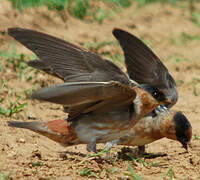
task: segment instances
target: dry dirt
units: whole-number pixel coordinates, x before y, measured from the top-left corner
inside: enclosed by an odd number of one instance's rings
[[[51,34],[77,44],[84,45],[89,42],[116,41],[111,33],[114,27],[122,28],[141,37],[150,43],[157,55],[162,59],[177,82],[179,91],[179,101],[172,109],[183,111],[191,122],[193,127],[193,136],[189,153],[186,153],[179,143],[168,139],[162,139],[147,146],[147,151],[153,153],[167,153],[167,156],[150,159],[141,158],[138,162],[128,161],[124,158],[120,156],[122,146],[117,146],[111,150],[113,161],[107,161],[96,158],[88,158],[85,145],[76,146],[65,148],[57,144],[46,138],[26,130],[8,128],[7,121],[12,120],[18,120],[29,121],[28,117],[33,117],[41,121],[45,121],[54,119],[65,116],[60,106],[41,102],[23,98],[19,102],[26,102],[27,105],[23,112],[16,114],[11,117],[0,115],[0,174],[8,175],[9,179],[86,179],[90,178],[105,179],[134,179],[130,176],[131,172],[128,169],[129,165],[133,168],[135,172],[144,179],[170,179],[169,172],[174,173],[177,179],[200,179],[200,138],[200,122],[199,118],[200,114],[200,84],[198,80],[200,79],[200,41],[198,37],[191,40],[180,40],[183,32],[192,36],[200,36],[200,28],[191,22],[189,12],[185,4],[180,4],[179,7],[172,7],[168,5],[153,4],[142,8],[138,8],[134,6],[123,10],[118,14],[112,16],[112,18],[106,19],[102,25],[95,22],[86,22],[75,19],[69,16],[65,23],[54,12],[50,12],[45,8],[41,8],[34,10],[27,10],[22,14],[12,9],[11,5],[6,1],[0,1],[0,28],[1,32],[0,37],[1,51],[6,49],[14,41],[5,32],[8,27],[13,27],[17,26],[25,28],[31,28]],[[49,76],[42,73],[36,74],[31,72],[24,74],[23,78],[19,79],[19,73],[14,71],[5,61],[5,57],[1,59],[4,70],[0,72],[0,76],[6,78],[6,86],[0,94],[0,98],[5,98],[0,107],[8,107],[11,101],[15,101],[19,95],[24,95],[24,89],[28,89],[32,87],[35,82],[46,84],[58,82],[58,81]],[[111,52],[122,52],[118,46],[106,45],[98,53]],[[18,53],[32,54],[28,50],[16,43]],[[82,170],[86,170],[91,169],[86,176],[80,174]],[[32,73],[34,79],[27,82],[26,79]],[[104,145],[98,145],[101,149]],[[118,65],[123,65],[119,61]]]

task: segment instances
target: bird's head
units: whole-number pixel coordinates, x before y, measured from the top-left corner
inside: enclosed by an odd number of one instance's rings
[[[165,119],[162,124],[161,129],[163,136],[173,140],[176,140],[180,142],[187,151],[188,144],[190,141],[192,137],[192,127],[189,121],[182,112],[173,112],[175,113],[171,113],[169,117]]]
[[[166,93],[166,92],[161,89],[157,88],[153,86],[151,86],[147,84],[140,84],[141,89],[142,88],[152,95],[154,99],[155,98],[159,103],[160,101],[160,104],[165,104],[167,106],[171,104],[172,104],[172,100],[171,97],[169,97]]]
[[[181,143],[186,150],[187,150],[187,146],[190,141],[192,137],[192,127],[189,121],[181,112],[177,112],[174,116],[173,118],[175,125],[175,131],[177,140]]]

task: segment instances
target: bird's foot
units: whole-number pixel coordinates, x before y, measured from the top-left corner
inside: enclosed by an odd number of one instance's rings
[[[105,159],[110,159],[110,150],[113,146],[117,145],[117,144],[119,141],[119,139],[115,140],[112,141],[108,142],[107,142],[104,148],[106,152],[106,156]]]

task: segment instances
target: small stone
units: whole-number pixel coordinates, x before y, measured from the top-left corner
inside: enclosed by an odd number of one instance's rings
[[[40,159],[42,158],[41,152],[38,150],[34,150],[32,153],[32,157],[36,157]]]
[[[20,143],[25,143],[25,139],[21,138],[17,141]]]
[[[192,165],[196,166],[200,164],[200,159],[196,157],[191,157],[189,160],[189,161]]]
[[[11,151],[8,155],[7,157],[10,158],[12,158],[16,156],[16,152],[15,151]]]

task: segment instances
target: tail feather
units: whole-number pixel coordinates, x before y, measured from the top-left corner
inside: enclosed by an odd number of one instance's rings
[[[23,128],[38,132],[39,131],[43,131],[48,130],[44,127],[46,126],[45,124],[41,122],[36,122],[38,121],[34,122],[23,122],[13,121],[9,121],[8,124],[8,126],[12,127]]]
[[[49,121],[45,123],[36,121],[28,122],[24,122],[10,121],[8,122],[8,126],[13,127],[28,129],[35,132],[47,137],[65,146],[74,144],[77,140],[77,136],[75,131],[74,128],[72,128],[68,122],[63,119],[59,119],[57,120]]]

